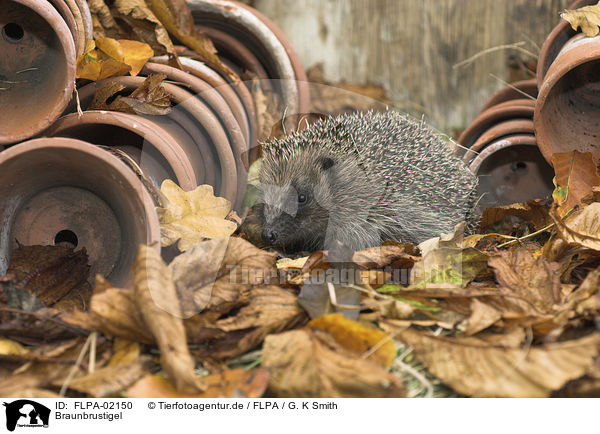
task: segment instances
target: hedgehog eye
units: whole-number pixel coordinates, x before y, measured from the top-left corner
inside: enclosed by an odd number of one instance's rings
[[[299,204],[303,204],[306,203],[307,199],[307,196],[305,194],[301,193],[299,194],[297,199]]]

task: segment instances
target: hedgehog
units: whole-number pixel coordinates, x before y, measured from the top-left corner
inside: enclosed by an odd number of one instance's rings
[[[322,119],[303,130],[263,144],[263,155],[259,178],[259,195],[255,210],[262,227],[262,238],[265,243],[285,252],[314,251],[328,248],[337,240],[354,250],[377,246],[386,240],[415,243],[452,231],[456,225],[466,219],[472,228],[477,184],[477,178],[460,159],[453,155],[452,142],[426,125],[398,112],[390,110],[385,112],[358,112]]]

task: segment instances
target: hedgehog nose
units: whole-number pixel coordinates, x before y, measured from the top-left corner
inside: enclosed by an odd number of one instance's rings
[[[264,229],[262,232],[262,237],[265,242],[272,244],[276,241],[278,236],[277,232],[271,229]]]

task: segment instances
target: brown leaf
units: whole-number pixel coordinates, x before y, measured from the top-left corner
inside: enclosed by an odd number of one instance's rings
[[[392,268],[407,269],[412,268],[415,262],[420,261],[419,254],[419,248],[411,244],[391,243],[387,243],[379,247],[375,247],[355,252],[351,260],[361,267],[366,269],[375,268],[383,268],[388,267]]]
[[[96,398],[111,397],[120,396],[121,392],[129,387],[142,377],[148,374],[151,363],[151,359],[146,356],[138,359],[130,363],[104,367],[96,370],[95,372],[75,378],[69,384],[69,389],[84,393]],[[61,387],[62,381],[54,382],[55,387]]]
[[[146,326],[137,305],[135,293],[128,289],[111,288],[93,296],[91,300],[89,313],[75,312],[69,315],[63,315],[63,320],[71,324],[85,329],[98,331],[108,336],[113,336],[137,342],[150,344],[154,343],[154,338]]]
[[[542,312],[550,312],[554,304],[560,302],[561,289],[560,284],[560,277],[557,271],[560,266],[556,263],[550,263],[542,255],[536,259],[529,251],[523,248],[514,248],[509,250],[502,251],[490,258],[489,263],[490,267],[494,268],[500,291],[506,293],[520,296],[531,303]]]
[[[573,10],[566,10],[561,13],[561,17],[570,23],[574,31],[577,31],[578,27],[581,27],[581,30],[586,36],[591,37],[598,35],[600,23],[600,4],[586,6]]]
[[[431,373],[458,392],[471,396],[484,397],[548,397],[552,391],[561,388],[567,381],[581,377],[593,363],[599,349],[600,334],[596,333],[579,339],[530,348],[508,348],[491,345],[468,338],[461,339],[436,336],[407,329],[399,334],[399,339],[414,349],[415,354]]]
[[[596,251],[600,250],[600,202],[594,202],[582,209],[571,214],[567,218],[562,218],[553,208],[550,213],[554,221],[558,233],[563,239],[569,243],[579,245]]]
[[[479,226],[484,229],[505,219],[510,218],[517,218],[525,222],[533,225],[536,230],[541,229],[549,224],[551,220],[548,214],[550,208],[545,203],[547,199],[537,199],[522,203],[518,203],[497,207],[487,208],[483,211]]]
[[[556,188],[553,194],[554,201],[558,205],[557,212],[562,218],[571,210],[582,203],[582,199],[592,193],[592,188],[596,186],[600,185],[600,177],[591,153],[581,153],[577,151],[563,153],[556,153],[552,155],[552,164],[556,174],[554,181]]]
[[[216,321],[214,327],[227,332],[227,336],[221,340],[208,342],[208,349],[199,351],[203,355],[218,359],[237,356],[260,345],[268,334],[277,333],[302,325],[307,319],[305,312],[301,309],[297,302],[297,297],[290,291],[274,286],[260,286],[252,289],[250,293],[250,303],[246,306],[242,307],[236,315]]]
[[[233,82],[238,81],[238,77],[229,67],[222,63],[216,54],[216,50],[209,38],[198,30],[194,23],[191,11],[185,0],[146,0],[147,4],[155,15],[172,35],[178,40],[189,48],[195,51],[200,58],[202,60],[214,69],[224,74]]]
[[[258,398],[262,396],[267,387],[269,379],[269,375],[267,370],[263,368],[258,368],[252,370],[238,369],[228,370],[207,376],[202,379],[207,388],[205,392],[193,395],[186,395],[177,392],[169,381],[160,375],[150,375],[143,378],[126,391],[129,398],[212,398],[231,397]]]
[[[89,270],[88,258],[85,249],[74,252],[72,248],[60,246],[25,246],[19,245],[13,252],[7,274],[14,285],[15,292],[5,294],[8,304],[12,307],[21,308],[21,303],[25,301],[23,297],[27,298],[33,296],[46,306],[51,306],[67,295],[72,291],[82,291],[85,295],[87,281]]]
[[[163,88],[162,83],[166,76],[159,74],[155,75],[151,75],[134,91],[128,96],[118,95],[125,87],[116,81],[110,81],[95,92],[94,97],[87,109],[119,111],[126,113],[150,115],[164,115],[170,113],[172,109],[171,104],[171,97]]]
[[[110,9],[112,16],[125,24],[127,29],[133,37],[127,38],[144,42],[151,46],[157,55],[168,53],[174,56],[174,47],[166,29],[160,21],[148,7],[143,0],[115,0]],[[110,33],[107,36],[113,37]]]
[[[184,393],[199,393],[206,388],[194,372],[195,363],[188,350],[185,330],[181,316],[181,310],[175,287],[170,271],[164,263],[159,253],[155,249],[141,244],[134,264],[133,275],[135,300],[145,323],[153,335],[161,352],[161,365],[174,384],[177,390]]]
[[[230,238],[218,238],[202,242],[195,245],[189,250],[172,261],[169,267],[172,273],[182,308],[182,313],[185,319],[201,311],[213,311],[224,313],[234,308],[248,303],[248,292],[252,286],[265,283],[268,278],[275,273],[275,256],[254,246],[241,238],[232,237]]]
[[[369,358],[381,366],[387,368],[391,366],[396,355],[396,348],[391,338],[384,332],[372,327],[368,328],[356,321],[348,319],[339,313],[335,313],[322,316],[311,321],[307,325],[308,328],[321,330],[329,332],[338,344],[360,356],[362,356],[366,353],[370,354]],[[374,347],[375,351],[371,352]]]
[[[278,397],[405,397],[404,385],[400,379],[390,374],[373,362],[360,357],[342,347],[327,333],[317,330],[301,329],[267,337],[264,343],[262,357],[262,365],[271,370],[271,379],[269,383],[269,391]]]
[[[487,328],[495,323],[502,318],[502,313],[488,304],[481,302],[477,298],[473,298],[470,305],[471,311],[471,316],[465,321],[465,334],[468,336],[475,334]]]

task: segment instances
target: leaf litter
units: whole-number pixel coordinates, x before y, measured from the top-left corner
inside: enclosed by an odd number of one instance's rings
[[[67,246],[17,246],[6,275],[0,278],[0,396],[258,397],[262,396],[323,397],[478,396],[534,397],[555,396],[598,396],[600,392],[600,334],[596,327],[600,318],[600,177],[591,155],[574,152],[554,155],[555,189],[552,197],[484,210],[479,233],[465,238],[460,229],[419,245],[391,243],[358,252],[347,252],[341,247],[304,258],[281,258],[242,239],[229,202],[215,196],[210,185],[186,192],[170,180],[161,185],[161,244],[177,246],[175,258],[167,264],[154,246],[141,245],[132,271],[133,281],[127,287],[117,288],[101,276],[90,276],[86,252]],[[230,71],[220,61],[211,41],[194,28],[189,11],[182,0],[89,0],[95,33],[78,62],[78,77],[93,80],[124,74],[136,75],[152,55],[168,54],[173,66],[179,65],[171,36],[196,51],[196,55],[225,75]],[[98,90],[93,104],[95,108],[158,116],[170,112],[171,99],[161,86],[164,76],[152,75],[129,96],[116,84]],[[338,87],[349,90],[332,97],[324,85],[313,100],[312,112],[290,121],[311,123],[326,113],[372,108],[372,99],[384,100],[383,90],[372,85],[359,89],[343,83]],[[251,91],[257,105],[261,140],[286,133],[279,121],[280,102],[251,77]],[[597,6],[590,6],[562,16],[589,35],[598,33]],[[313,276],[343,269],[356,275],[350,282],[321,283]],[[312,80],[324,82],[317,68]],[[364,96],[356,100],[349,96],[358,92]]]

